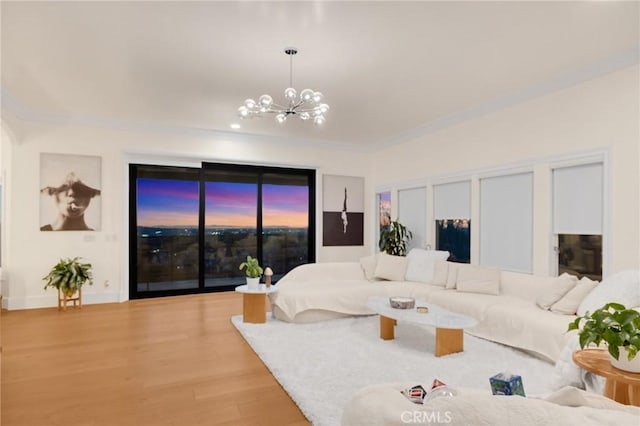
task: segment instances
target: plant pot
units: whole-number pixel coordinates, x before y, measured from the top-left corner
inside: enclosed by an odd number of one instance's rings
[[[257,290],[259,287],[260,277],[253,278],[247,277],[246,278],[248,289],[253,290]]]
[[[68,288],[62,289],[61,287],[60,291],[64,297],[65,296],[67,297],[65,298],[70,298],[74,296],[77,292],[76,290],[70,289],[66,289]]]
[[[617,360],[609,354],[612,365],[617,368],[629,372],[640,373],[640,353],[636,355],[633,359],[629,361],[628,358],[627,351],[625,347],[619,347],[619,359]]]

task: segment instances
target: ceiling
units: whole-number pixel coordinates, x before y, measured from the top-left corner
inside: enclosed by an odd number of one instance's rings
[[[639,28],[639,2],[320,2],[1,2],[2,80],[3,106],[25,116],[109,125],[138,125],[244,133],[362,146],[390,143],[435,124],[471,116],[502,99],[516,99],[518,94],[540,95],[557,80],[571,85],[573,79],[592,77],[589,70],[608,70],[607,63],[629,65],[619,58],[638,58]],[[323,127],[293,119],[280,126],[270,116],[241,121],[235,112],[245,99],[267,93],[279,101],[289,81],[289,58],[283,53],[286,45],[299,48],[293,64],[294,88],[321,90],[331,108]],[[232,122],[241,124],[240,130],[229,129]]]

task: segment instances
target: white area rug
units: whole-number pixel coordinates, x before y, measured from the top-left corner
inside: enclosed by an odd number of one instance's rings
[[[292,324],[272,319],[269,313],[267,324],[244,324],[241,316],[232,316],[232,322],[310,421],[317,426],[335,426],[340,424],[343,407],[356,391],[368,385],[388,382],[429,385],[435,377],[452,387],[460,386],[490,390],[488,378],[504,370],[522,376],[526,395],[551,392],[553,365],[517,350],[464,334],[465,352],[437,358],[433,355],[435,344],[435,329],[400,323],[396,328],[394,341],[386,341],[379,339],[379,321],[377,316],[341,319],[309,324]]]

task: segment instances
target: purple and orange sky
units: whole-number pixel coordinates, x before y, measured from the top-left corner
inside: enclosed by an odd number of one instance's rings
[[[161,180],[157,179],[138,179],[138,226],[197,226],[198,220],[199,183],[195,181]],[[256,227],[257,197],[257,188],[255,184],[220,182],[206,182],[206,187],[205,226]],[[303,186],[269,185],[264,184],[263,189],[263,226],[308,227],[308,188]]]
[[[385,191],[387,192],[382,192],[379,194],[380,198],[380,210],[383,211],[390,211],[391,207],[391,192],[389,191]]]

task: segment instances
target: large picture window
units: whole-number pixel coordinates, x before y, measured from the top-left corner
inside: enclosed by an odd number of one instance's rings
[[[470,212],[471,187],[470,180],[434,185],[433,189],[434,195],[434,206],[436,249],[450,252],[449,261],[464,263],[470,263],[470,234],[471,229]]]
[[[602,279],[602,250],[604,197],[603,188],[603,162],[553,168],[553,227],[557,243],[555,253],[558,274],[566,272],[576,275],[580,277],[584,276],[597,280]]]
[[[310,170],[204,163],[202,168],[191,168],[139,165],[130,165],[130,298],[136,298],[232,289],[244,283],[244,276],[237,266],[250,255],[259,259],[261,265],[274,271],[274,281],[298,265],[315,261],[315,222],[313,214],[315,210],[315,172]]]

